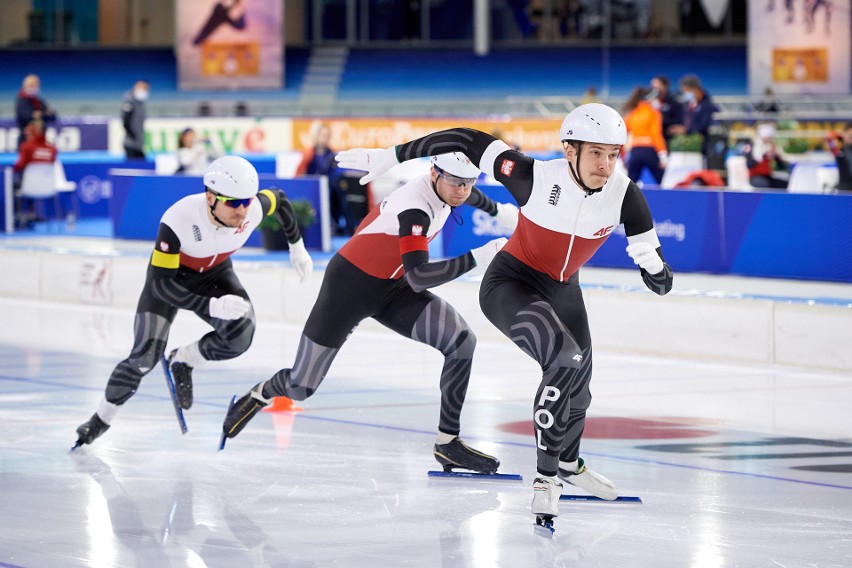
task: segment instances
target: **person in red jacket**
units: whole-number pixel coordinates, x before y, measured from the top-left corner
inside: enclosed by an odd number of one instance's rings
[[[44,123],[40,120],[34,120],[24,129],[25,139],[19,148],[18,158],[13,167],[13,185],[16,189],[20,188],[24,170],[30,163],[46,163],[51,164],[56,161],[57,151],[55,146],[46,140],[44,132]],[[37,216],[32,202],[25,206],[22,199],[17,199],[16,204],[16,223],[19,228],[28,227],[35,221]]]
[[[13,167],[14,171],[17,175],[21,174],[26,166],[31,163],[52,163],[56,160],[57,150],[55,146],[46,140],[44,132],[44,123],[38,120],[30,123],[25,129],[25,140],[20,146],[17,160]]]

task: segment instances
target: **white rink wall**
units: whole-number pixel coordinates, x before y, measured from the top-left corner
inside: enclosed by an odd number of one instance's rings
[[[597,284],[595,269],[583,269],[584,291],[595,349],[710,361],[785,365],[852,372],[852,308],[851,304],[796,301],[770,297],[751,297],[711,291],[713,277],[703,277],[704,290],[693,287],[683,292],[676,276],[674,292],[661,298],[645,290],[634,271],[622,271],[630,285]],[[147,255],[120,256],[94,255],[58,250],[0,250],[0,294],[2,298],[85,305],[103,305],[128,310],[134,309],[145,278]],[[301,284],[287,262],[236,260],[235,269],[251,297],[259,320],[300,324],[305,321],[319,291],[323,269],[316,269],[307,283]],[[490,324],[479,309],[477,282],[458,280],[433,290],[453,304],[471,326],[480,341],[511,343]],[[59,349],[63,342],[85,341],[53,322],[33,321],[28,301],[7,310],[2,335],[13,339],[16,325],[42,325]],[[371,320],[363,322],[361,327],[382,328]]]

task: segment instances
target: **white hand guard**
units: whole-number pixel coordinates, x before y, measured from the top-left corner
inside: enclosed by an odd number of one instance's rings
[[[492,240],[484,245],[471,250],[473,256],[476,263],[476,267],[467,273],[474,276],[483,274],[496,254],[503,248],[508,241],[505,237],[501,237]]]
[[[633,260],[636,265],[645,270],[652,275],[660,273],[664,267],[662,260],[652,245],[646,242],[637,242],[627,246],[626,251]]]
[[[233,320],[241,318],[249,311],[251,304],[242,297],[235,295],[226,295],[219,298],[211,298],[209,304],[209,313],[211,317],[226,320]]]
[[[300,238],[297,242],[289,244],[290,261],[299,278],[300,282],[305,282],[312,272],[313,268],[313,262],[304,244],[303,238]]]
[[[339,152],[335,158],[340,168],[360,170],[368,173],[360,179],[361,185],[365,185],[371,181],[379,177],[399,163],[396,156],[395,147],[384,149],[372,149],[356,148]]]
[[[514,231],[517,225],[519,211],[518,207],[510,203],[497,203],[497,212],[495,218],[501,226],[510,231]]]

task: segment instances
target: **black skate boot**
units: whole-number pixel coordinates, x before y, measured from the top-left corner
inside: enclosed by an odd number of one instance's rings
[[[102,421],[96,412],[88,421],[80,425],[76,430],[78,437],[78,439],[75,445],[72,449],[75,449],[85,444],[90,444],[96,439],[109,429],[110,426]]]
[[[234,438],[260,410],[268,405],[272,401],[272,397],[266,398],[262,396],[263,383],[259,383],[247,393],[235,402],[230,408],[223,424],[223,429],[224,435],[228,438]]]
[[[458,436],[451,441],[443,445],[435,444],[433,451],[436,460],[442,465],[445,472],[450,472],[456,468],[469,470],[490,475],[496,473],[500,463],[498,459],[467,446]]]
[[[170,353],[168,359],[168,363],[175,386],[178,403],[182,409],[187,410],[191,408],[193,402],[192,367],[186,363],[180,362],[171,362],[177,353],[177,348]]]

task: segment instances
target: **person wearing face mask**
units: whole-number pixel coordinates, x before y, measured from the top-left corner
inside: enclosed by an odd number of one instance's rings
[[[684,109],[683,124],[672,129],[672,133],[676,135],[685,134],[701,134],[703,138],[702,153],[706,158],[710,147],[709,130],[713,120],[713,115],[718,110],[709,93],[704,90],[699,78],[695,75],[685,75],[679,81],[684,103]]]
[[[242,157],[224,156],[210,164],[203,176],[204,192],[186,196],[167,209],[161,219],[144,286],[139,299],[134,324],[134,344],[129,356],[117,365],[109,378],[104,395],[92,417],[77,428],[77,447],[91,443],[107,431],[121,408],[136,393],[142,378],[154,368],[165,352],[171,325],[179,310],[190,310],[214,329],[196,341],[173,350],[167,360],[174,382],[177,405],[188,410],[193,402],[192,371],[204,362],[232,359],[244,353],[251,345],[255,329],[255,313],[248,295],[235,273],[230,256],[244,245],[262,218],[277,214],[283,221],[283,230],[290,244],[290,261],[302,282],[312,273],[312,260],[305,247],[292,205],[284,192],[277,189],[259,189],[258,175],[253,165]]]
[[[673,135],[672,127],[683,124],[683,109],[681,104],[677,99],[673,97],[670,88],[670,82],[667,76],[658,75],[652,78],[650,82],[651,92],[649,96],[652,106],[660,112],[662,116],[662,122],[663,134],[667,148]]]
[[[144,125],[146,116],[145,101],[149,98],[150,84],[144,80],[138,80],[131,91],[125,93],[121,109],[122,122],[125,134],[124,147],[127,158],[131,160],[138,159],[145,159],[144,145],[145,141],[144,134]]]
[[[18,149],[26,139],[25,129],[32,121],[40,121],[45,127],[55,122],[57,116],[55,112],[40,95],[40,78],[33,73],[23,78],[21,90],[17,94],[15,103],[16,121],[19,134],[17,142]]]
[[[526,354],[538,362],[542,373],[532,406],[537,458],[531,509],[537,523],[547,526],[557,514],[563,481],[579,487],[604,500],[615,500],[619,491],[609,479],[590,470],[580,456],[580,443],[591,396],[592,351],[589,324],[579,280],[579,270],[621,223],[628,242],[626,251],[637,266],[644,285],[660,296],[672,290],[673,272],[664,260],[647,201],[638,186],[615,168],[620,151],[628,139],[625,124],[618,112],[604,104],[592,103],[576,107],[565,118],[559,130],[564,158],[544,161],[525,156],[489,134],[470,128],[450,128],[386,149],[353,149],[337,154],[339,166],[367,172],[360,183],[367,183],[400,162],[449,150],[463,153],[482,171],[506,186],[520,207],[517,229],[486,270],[480,289],[480,305],[487,318]]]
[[[497,238],[456,258],[430,262],[428,244],[442,229],[456,207],[469,204],[491,214],[504,227],[513,230],[517,222],[517,209],[514,205],[495,203],[473,186],[480,172],[463,153],[450,153],[433,157],[430,171],[395,190],[366,216],[352,237],[329,262],[318,297],[304,328],[293,367],[280,370],[267,380],[257,384],[230,408],[223,425],[224,436],[234,438],[257,413],[278,395],[301,401],[308,398],[319,388],[335,357],[354,328],[366,318],[372,318],[399,334],[438,349],[445,357],[439,384],[441,392],[441,410],[433,454],[446,471],[458,468],[489,474],[496,472],[500,461],[468,446],[460,439],[460,416],[468,385],[476,340],[469,326],[450,304],[428,290],[474,271],[482,273],[505,242],[506,238]]]

